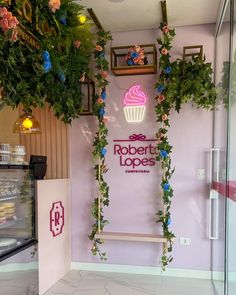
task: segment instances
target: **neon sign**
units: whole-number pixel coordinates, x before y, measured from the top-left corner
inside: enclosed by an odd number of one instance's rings
[[[125,116],[127,122],[132,123],[140,122],[143,121],[144,117],[145,109],[145,104],[147,100],[145,93],[140,90],[141,86],[139,85],[135,85],[131,87],[130,87],[128,91],[125,95],[123,102],[125,106],[124,108],[124,112]]]

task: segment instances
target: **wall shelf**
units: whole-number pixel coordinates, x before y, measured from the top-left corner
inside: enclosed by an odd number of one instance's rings
[[[111,47],[111,69],[114,74],[118,76],[129,75],[136,75],[153,74],[157,72],[157,53],[155,44],[146,44],[144,45],[140,45],[145,51],[145,56],[146,56],[148,60],[148,64],[146,65],[134,65],[128,66],[125,60],[125,56],[127,55],[129,48],[133,46],[133,45],[115,47]]]
[[[100,239],[107,240],[111,240],[130,241],[149,242],[162,243],[166,243],[167,241],[167,240],[163,235],[149,234],[128,233],[110,232],[102,232],[95,235],[95,238]]]

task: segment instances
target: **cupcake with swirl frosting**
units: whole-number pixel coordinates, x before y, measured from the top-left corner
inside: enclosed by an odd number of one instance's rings
[[[143,121],[145,110],[145,104],[147,99],[145,93],[140,90],[140,85],[135,85],[131,87],[130,87],[127,93],[125,94],[124,101],[123,101],[125,106],[124,111],[127,123],[128,122],[139,122]]]

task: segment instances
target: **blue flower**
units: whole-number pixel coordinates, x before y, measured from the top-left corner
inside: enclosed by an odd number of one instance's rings
[[[132,58],[137,58],[138,57],[138,53],[134,52],[132,52],[131,55]]]
[[[67,23],[66,16],[64,16],[60,18],[60,23],[64,25],[68,24]]]
[[[129,59],[127,62],[128,65],[134,65],[134,62],[133,61]]]
[[[103,108],[102,107],[99,111],[100,118],[101,117],[103,117],[105,113],[105,109]]]
[[[48,51],[44,51],[43,53],[43,57],[44,61],[50,61],[50,55]]]
[[[164,85],[161,84],[156,88],[157,92],[162,93],[163,92],[165,88]]]
[[[160,154],[162,158],[166,158],[168,156],[168,152],[164,150],[160,150]]]
[[[102,91],[101,96],[101,97],[104,101],[106,98],[106,92],[104,91]]]
[[[169,66],[165,68],[164,71],[165,74],[170,74],[172,70],[173,69]]]
[[[105,148],[102,148],[101,151],[102,156],[104,157],[106,155],[107,151]]]
[[[63,82],[65,82],[66,78],[64,72],[61,70],[59,70],[58,75],[59,80]]]
[[[167,224],[168,227],[171,223],[171,219],[169,217],[166,224]]]
[[[164,191],[169,191],[170,190],[170,186],[169,183],[166,183],[162,186]]]
[[[43,65],[45,73],[49,72],[51,70],[52,66],[50,58],[50,55],[48,51],[44,51],[43,54],[44,63]]]

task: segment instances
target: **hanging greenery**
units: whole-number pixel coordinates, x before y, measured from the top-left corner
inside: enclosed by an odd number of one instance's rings
[[[199,108],[203,108],[208,110],[212,110],[216,101],[216,91],[212,81],[212,71],[211,64],[205,62],[205,57],[203,60],[195,57],[189,60],[184,60],[178,59],[172,62],[170,52],[175,34],[175,30],[170,28],[165,24],[161,22],[160,27],[163,36],[157,40],[159,45],[160,59],[159,58],[160,76],[155,86],[158,93],[156,97],[157,104],[155,109],[157,117],[157,121],[162,124],[157,133],[157,146],[158,152],[157,161],[161,163],[162,175],[161,187],[163,202],[163,209],[157,212],[158,219],[157,222],[162,222],[163,234],[167,241],[164,245],[161,260],[162,270],[165,270],[166,266],[174,259],[171,254],[175,235],[170,229],[171,219],[170,209],[174,191],[170,183],[171,178],[174,172],[174,168],[172,168],[171,161],[172,147],[168,138],[168,129],[170,126],[169,116],[170,112],[173,108],[179,112],[183,103],[191,102]]]
[[[79,81],[88,71],[90,59],[94,45],[93,43],[94,37],[90,29],[88,22],[82,24],[80,16],[84,11],[82,6],[72,0],[34,0],[30,6],[23,7],[29,3],[24,1],[16,1],[16,4],[10,5],[7,0],[0,0],[0,65],[1,69],[0,76],[2,91],[1,105],[4,103],[15,109],[21,103],[27,112],[31,112],[31,109],[38,106],[42,107],[46,101],[54,110],[55,115],[66,123],[70,123],[73,118],[77,118],[81,110],[81,101],[82,95]]]
[[[93,153],[94,160],[96,163],[94,167],[96,179],[98,184],[98,192],[99,196],[96,196],[92,205],[92,215],[95,220],[95,222],[92,227],[92,231],[88,238],[92,241],[91,252],[95,255],[99,255],[102,260],[106,260],[106,253],[101,251],[99,247],[103,242],[101,239],[96,238],[96,234],[101,232],[106,224],[108,224],[108,221],[104,219],[103,212],[103,207],[109,205],[109,189],[108,185],[104,179],[104,175],[108,170],[105,163],[105,156],[107,151],[105,147],[108,143],[107,140],[108,130],[106,126],[107,120],[105,115],[106,109],[106,99],[107,95],[106,91],[106,87],[109,83],[107,79],[108,74],[106,73],[109,69],[109,65],[105,57],[105,48],[107,41],[112,39],[110,32],[98,32],[98,40],[95,49],[94,53],[96,65],[97,73],[95,76],[96,80],[96,84],[98,91],[96,98],[96,102],[94,108],[95,113],[98,119],[98,130],[95,137],[93,144],[94,148]]]

